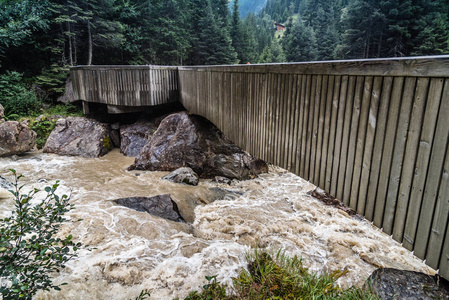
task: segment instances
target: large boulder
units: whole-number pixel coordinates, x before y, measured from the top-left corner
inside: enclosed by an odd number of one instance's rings
[[[197,115],[191,115],[186,112],[180,112],[168,116],[161,123],[151,139],[136,158],[134,163],[129,169],[160,171],[172,171],[181,167],[191,167],[201,178],[213,178],[217,176],[223,176],[231,179],[235,178],[240,180],[251,178],[258,174],[269,171],[265,161],[253,157],[226,138],[218,128],[206,119]]]
[[[15,121],[8,121],[6,122],[0,123],[0,157],[22,154],[34,148],[36,144],[36,133],[25,125]]]
[[[141,151],[148,142],[152,135],[157,129],[158,125],[151,121],[140,121],[133,124],[127,125],[122,125],[120,128],[120,137],[121,141],[120,148],[121,153],[127,156],[136,157]]]
[[[137,197],[123,198],[114,200],[115,203],[135,210],[144,212],[173,221],[178,222],[185,222],[179,212],[177,204],[171,198],[169,194],[165,194],[147,198],[149,197]]]
[[[381,299],[449,299],[449,283],[438,275],[433,276],[418,272],[401,270],[389,268],[375,270],[372,275],[368,278],[367,282],[370,286],[373,292]]]
[[[55,128],[51,133],[45,145],[44,150],[45,153],[54,153],[62,155],[66,155],[88,157],[99,157],[105,155],[112,147],[112,143],[110,137],[110,126],[92,119],[81,117],[68,117],[68,118],[58,120]]]

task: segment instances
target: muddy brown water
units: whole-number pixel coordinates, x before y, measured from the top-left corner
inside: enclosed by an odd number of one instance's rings
[[[40,292],[34,299],[135,299],[142,289],[149,289],[152,299],[163,299],[184,298],[191,290],[198,290],[206,281],[205,276],[217,275],[219,281],[229,284],[246,265],[244,256],[256,246],[266,247],[272,251],[283,249],[290,256],[296,255],[302,257],[305,265],[315,272],[348,271],[337,282],[342,286],[361,285],[377,267],[392,267],[434,274],[435,272],[397,242],[367,221],[355,220],[340,210],[324,205],[306,193],[316,187],[296,175],[274,166],[270,166],[270,172],[250,181],[234,181],[230,186],[203,180],[195,187],[172,183],[161,178],[169,172],[125,171],[133,162],[133,158],[125,157],[116,150],[101,158],[88,158],[60,156],[36,152],[17,158],[0,158],[0,175],[12,181],[11,173],[7,169],[12,168],[25,176],[22,180],[28,189],[36,187],[42,189],[60,179],[59,193],[70,194],[75,208],[69,215],[73,220],[82,219],[82,221],[64,225],[61,234],[72,234],[74,239],[90,246],[91,250],[81,250],[78,258],[74,259],[58,274],[54,274],[56,283],[68,283],[59,291]],[[111,200],[124,197],[143,196],[147,197],[170,193],[188,224],[174,222],[116,205]],[[13,207],[13,199],[5,199],[0,192],[0,203],[1,215],[7,216]],[[39,201],[40,193],[35,200]]]

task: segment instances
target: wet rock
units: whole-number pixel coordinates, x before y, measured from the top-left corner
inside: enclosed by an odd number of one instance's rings
[[[184,167],[178,169],[163,177],[162,179],[168,180],[177,183],[183,183],[189,185],[194,185],[194,186],[198,185],[199,179],[198,175],[190,168],[186,167]]]
[[[335,207],[345,212],[349,215],[356,219],[360,220],[364,220],[364,217],[351,208],[347,206],[341,201],[334,197],[326,193],[325,191],[320,188],[317,188],[309,193],[311,196],[316,198],[324,203],[324,204]]]
[[[152,135],[156,130],[157,126],[154,122],[148,121],[140,121],[134,124],[126,125],[122,125],[120,128],[120,136],[121,140],[120,151],[127,156],[133,157],[137,156],[148,142]]]
[[[67,155],[87,157],[99,157],[104,155],[112,149],[112,142],[110,136],[110,130],[109,125],[99,122],[95,120],[83,117],[68,117],[68,118],[58,120],[55,128],[51,133],[45,145],[44,150],[45,153],[55,153],[61,155]]]
[[[388,268],[375,270],[367,281],[373,291],[382,299],[417,299],[449,299],[449,282],[438,275],[433,276],[418,272],[401,270]]]
[[[10,190],[14,188],[14,185],[6,179],[0,176],[0,188],[2,188],[6,190]]]
[[[181,167],[191,167],[201,178],[212,178],[220,176],[242,180],[252,178],[261,173],[268,172],[268,167],[265,161],[253,157],[226,138],[218,128],[206,119],[200,116],[187,114],[186,111],[170,115],[163,120],[151,139],[136,158],[134,163],[128,170],[172,171]]]
[[[23,124],[15,121],[8,121],[6,122],[0,123],[0,157],[16,155],[17,154],[22,154],[34,148],[36,144],[36,133]]]
[[[214,176],[216,177],[212,180],[215,182],[225,184],[229,184],[227,185],[231,184],[232,180],[228,178],[221,176]]]
[[[153,215],[177,222],[185,222],[179,212],[177,204],[171,198],[170,194],[166,194],[147,198],[149,197],[137,197],[123,198],[114,200],[115,203],[135,210],[143,212],[147,212]]]

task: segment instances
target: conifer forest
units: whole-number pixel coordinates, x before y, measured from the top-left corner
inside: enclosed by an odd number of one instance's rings
[[[437,55],[449,53],[449,1],[445,0],[236,0],[232,1],[226,0],[0,0],[0,75],[15,71],[47,91],[58,92],[66,79],[68,67],[76,65],[152,64],[163,65],[203,65],[290,62],[325,60]],[[284,30],[277,30],[276,23],[284,25]]]

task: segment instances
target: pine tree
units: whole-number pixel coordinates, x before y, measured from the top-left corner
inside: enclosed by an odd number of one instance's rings
[[[293,23],[293,24],[286,33],[284,37],[284,50],[286,57],[287,61],[291,62],[306,61],[312,61],[317,59],[317,44],[314,31],[311,27],[305,25],[301,18],[298,21]]]

